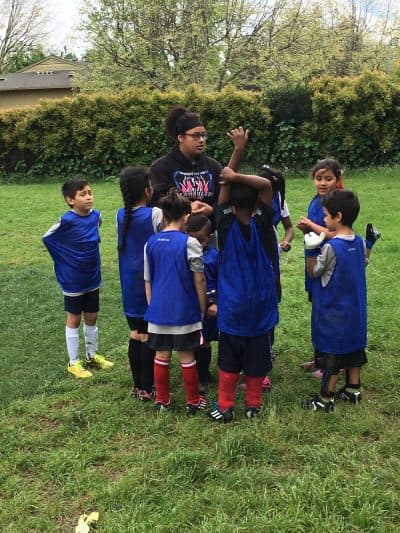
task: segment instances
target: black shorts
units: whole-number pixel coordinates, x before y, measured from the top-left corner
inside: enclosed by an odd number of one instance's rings
[[[146,321],[141,317],[135,317],[127,316],[126,314],[126,318],[131,331],[137,331],[137,333],[144,334],[148,332],[147,330],[148,326],[148,322]]]
[[[149,333],[148,344],[151,349],[158,351],[170,351],[174,350],[179,351],[195,351],[200,347],[201,341],[201,331],[199,330],[185,334],[167,334]]]
[[[254,337],[243,337],[220,332],[219,336],[218,357],[218,366],[221,370],[232,373],[238,373],[242,371],[246,376],[253,377],[264,377],[271,369],[271,361],[269,335],[267,333],[263,335]]]
[[[334,354],[324,353],[316,349],[315,350],[315,361],[316,367],[329,372],[329,374],[334,375],[338,374],[341,369],[357,368],[361,367],[368,362],[365,351],[364,349],[359,350],[345,354]]]
[[[99,289],[88,292],[78,296],[70,296],[64,295],[64,307],[65,311],[75,315],[79,315],[83,312],[92,313],[97,313],[99,310]]]

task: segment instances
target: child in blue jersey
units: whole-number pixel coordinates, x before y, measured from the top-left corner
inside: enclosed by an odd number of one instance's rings
[[[361,391],[360,380],[361,368],[367,361],[365,350],[367,342],[367,301],[365,267],[367,258],[374,242],[364,243],[363,239],[353,233],[352,226],[358,215],[360,207],[358,199],[353,192],[346,190],[335,190],[324,196],[323,200],[324,222],[328,231],[335,235],[329,242],[324,244],[317,256],[311,255],[307,257],[307,272],[314,281],[312,300],[311,335],[318,365],[323,371],[323,376],[320,393],[303,403],[303,407],[312,410],[333,411],[335,398],[355,403],[361,401]],[[346,377],[345,387],[336,392],[339,369],[345,369]],[[305,240],[305,249],[314,249],[315,243],[307,234]]]
[[[205,399],[200,396],[198,375],[194,353],[201,345],[202,318],[206,311],[206,283],[204,274],[203,253],[200,243],[194,238],[184,233],[191,210],[190,200],[178,194],[175,189],[167,193],[159,202],[163,213],[165,226],[161,232],[151,237],[145,247],[144,277],[147,300],[149,305],[144,317],[148,322],[149,346],[157,352],[154,362],[154,379],[156,392],[155,407],[158,411],[167,409],[170,405],[169,368],[172,350],[176,350],[179,358],[185,391],[187,414],[193,414],[206,406]]]
[[[156,207],[146,207],[151,199],[153,192],[150,180],[150,173],[146,169],[132,166],[123,169],[120,178],[120,187],[124,205],[117,213],[118,251],[120,280],[122,297],[123,309],[131,331],[128,350],[128,356],[133,382],[132,395],[142,401],[152,401],[154,352],[148,346],[147,324],[143,318],[147,307],[143,274],[144,270],[144,263],[143,250],[148,238],[160,230],[162,226],[162,210]]]
[[[297,226],[304,234],[311,232],[317,235],[324,233],[325,241],[329,241],[336,233],[327,229],[324,221],[323,198],[329,193],[337,189],[342,188],[342,176],[343,172],[341,166],[338,161],[329,158],[320,160],[314,165],[311,172],[316,190],[316,194],[310,202],[308,209],[307,217],[301,217]],[[305,267],[305,289],[308,295],[309,301],[312,301],[312,289],[316,282],[308,274]],[[311,360],[301,364],[301,367],[305,370],[315,371],[315,361]],[[305,250],[305,257],[316,255],[319,250]],[[322,372],[318,369],[313,375],[318,378],[322,378]]]
[[[277,245],[273,228],[272,191],[270,182],[262,177],[239,174],[227,167],[222,170],[221,176],[223,180],[221,184],[217,217],[217,229],[219,249],[218,308],[217,324],[220,332],[218,355],[219,379],[218,401],[209,412],[208,416],[215,421],[229,422],[233,419],[236,387],[241,370],[245,377],[246,388],[245,399],[245,413],[247,418],[254,418],[261,410],[262,382],[268,370],[269,331],[278,323],[278,308],[274,275],[271,259],[271,250]]]
[[[268,165],[264,164],[259,171],[259,175],[267,179],[271,182],[273,197],[272,201],[273,217],[273,224],[276,236],[277,253],[271,258],[276,279],[278,300],[280,303],[281,297],[280,267],[279,262],[282,252],[288,252],[291,248],[291,243],[294,237],[294,229],[290,217],[289,211],[285,197],[285,178],[281,171],[272,168]],[[275,337],[275,329],[273,328],[269,331],[271,359],[275,359],[275,352],[273,348]],[[269,376],[266,376],[263,381],[263,389],[269,391],[272,385]],[[277,227],[281,221],[284,229],[284,236],[282,240],[279,240],[278,231]]]
[[[203,343],[198,350],[195,351],[195,357],[199,376],[200,388],[200,394],[205,395],[211,378],[210,373],[210,367],[212,352],[210,342],[218,340],[217,315],[217,293],[218,271],[218,251],[211,243],[213,237],[211,221],[204,214],[192,214],[188,220],[187,229],[187,233],[198,240],[203,249],[204,270],[207,288],[207,310],[206,315],[203,320]]]
[[[43,241],[53,260],[56,277],[64,295],[64,306],[67,313],[66,332],[66,340],[69,359],[68,372],[78,378],[87,378],[92,376],[91,371],[85,368],[79,358],[79,330],[82,314],[84,319],[83,329],[84,333],[86,350],[86,362],[88,367],[110,368],[113,364],[97,353],[98,341],[98,329],[96,324],[99,307],[99,288],[101,284],[100,255],[99,249],[101,216],[99,211],[93,209],[93,194],[88,182],[84,180],[73,179],[66,182],[62,187],[62,193],[67,203],[71,209],[61,217],[60,221],[51,227],[43,237]]]

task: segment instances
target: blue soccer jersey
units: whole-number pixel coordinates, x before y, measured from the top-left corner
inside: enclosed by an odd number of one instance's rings
[[[100,243],[99,228],[101,219],[99,211],[92,209],[88,215],[84,216],[79,215],[72,210],[64,214],[58,223],[51,228],[43,237],[43,241],[53,260],[56,278],[63,292],[72,295],[91,291],[97,289],[101,284],[101,270],[99,244]]]
[[[194,283],[193,274],[189,265],[187,243],[189,236],[178,231],[163,231],[151,237],[147,242],[146,253],[148,263],[151,287],[151,300],[144,317],[149,323],[167,326],[183,326],[201,322],[201,313],[197,294]]]
[[[147,308],[144,280],[143,274],[144,270],[144,255],[143,257],[144,246],[147,241],[155,232],[152,217],[154,208],[141,206],[131,211],[130,220],[123,250],[119,250],[119,269],[123,308],[126,316],[137,317],[143,317]],[[120,245],[122,241],[122,232],[125,213],[125,208],[120,208],[117,213],[118,244]]]
[[[365,268],[365,257],[364,244],[361,237],[356,236],[354,240],[347,240],[336,237],[329,241],[329,245],[333,248],[336,260],[334,271],[327,285],[323,287],[320,277],[315,279],[316,283],[313,289],[312,310],[312,339],[314,347],[323,352],[337,355],[349,353],[366,348],[367,339],[367,298]]]

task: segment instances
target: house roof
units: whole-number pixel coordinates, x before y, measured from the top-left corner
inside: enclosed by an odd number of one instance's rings
[[[42,72],[51,70],[55,71],[70,70],[78,70],[87,64],[83,61],[74,61],[51,55],[39,61],[29,65],[18,71],[18,73],[33,72]]]
[[[73,70],[62,70],[62,71],[30,72],[19,72],[0,75],[0,92],[8,91],[31,90],[58,89],[72,89],[72,84]]]

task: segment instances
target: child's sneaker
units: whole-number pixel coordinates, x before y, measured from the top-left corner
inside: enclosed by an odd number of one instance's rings
[[[95,354],[93,357],[89,358],[86,359],[86,362],[89,366],[94,365],[101,369],[106,369],[110,368],[115,365],[114,364],[114,363],[105,359],[105,357],[99,354]]]
[[[139,388],[135,387],[134,386],[131,390],[131,395],[132,397],[137,398],[139,399],[141,391]]]
[[[159,412],[163,412],[164,411],[169,410],[170,406],[170,401],[169,403],[157,402],[154,405],[154,409]]]
[[[317,394],[317,395],[313,396],[309,399],[303,402],[301,406],[305,409],[308,409],[314,411],[318,411],[322,410],[323,411],[330,412],[334,410],[334,399],[328,400],[324,400],[321,396]]]
[[[261,408],[253,407],[249,406],[251,407],[245,407],[245,414],[246,418],[250,419],[255,418],[258,416],[261,410]]]
[[[199,403],[197,404],[186,404],[186,411],[188,415],[194,415],[200,410],[204,410],[207,406],[207,402],[206,398],[202,395],[200,394],[199,398]]]
[[[319,369],[318,369],[311,373],[310,377],[318,379],[322,379],[323,375],[323,370]]]
[[[270,379],[267,375],[263,380],[262,383],[262,390],[267,392],[271,390],[272,384]]]
[[[138,396],[137,396],[139,400],[145,402],[149,402],[154,400],[155,395],[154,391],[149,392],[143,389],[144,390],[139,390]]]
[[[335,399],[337,399],[347,401],[350,403],[357,404],[361,401],[362,397],[361,391],[353,391],[355,392],[350,391],[345,387],[343,387],[343,388],[336,392],[335,395]]]
[[[84,368],[82,362],[78,360],[74,365],[68,365],[68,372],[75,376],[77,378],[88,378],[93,376],[93,374],[89,371]]]
[[[315,370],[315,361],[313,360],[309,360],[311,361],[307,361],[300,364],[300,368],[304,370],[305,371],[311,371]]]
[[[222,411],[217,403],[215,403],[211,409],[212,410],[208,411],[207,416],[211,419],[215,421],[227,423],[232,421],[234,417],[234,412],[232,407],[227,408],[226,410]]]

